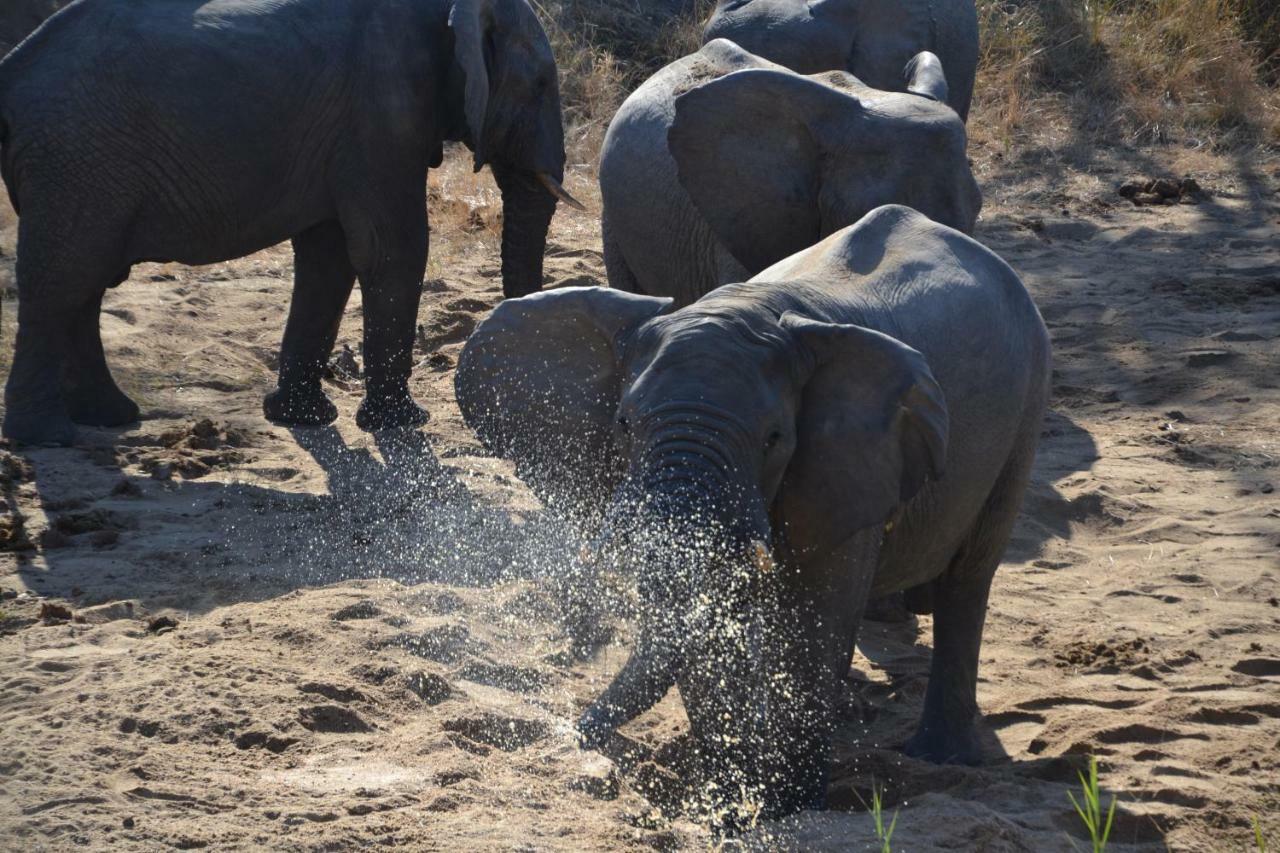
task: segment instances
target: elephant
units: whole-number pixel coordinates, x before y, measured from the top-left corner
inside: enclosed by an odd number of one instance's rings
[[[1011,267],[977,241],[905,207],[891,204],[741,283],[731,283],[680,309],[672,299],[601,288],[559,288],[503,303],[474,331],[459,359],[455,389],[463,415],[490,450],[511,460],[540,495],[574,494],[608,506],[598,534],[582,558],[599,566],[632,566],[641,607],[637,640],[624,668],[577,722],[585,745],[596,747],[678,685],[709,791],[743,792],[771,817],[822,805],[830,762],[833,706],[868,598],[910,588],[927,589],[934,602],[934,655],[919,729],[905,745],[907,754],[935,762],[978,763],[976,678],[988,593],[1028,482],[1050,386],[1051,344],[1036,305]]]
[[[0,9],[0,58],[23,40],[46,19],[68,4],[72,0],[5,0],[4,8]]]
[[[843,71],[806,77],[755,56],[730,42],[719,39],[657,72],[624,102],[611,123],[603,144],[599,169],[604,257],[610,286],[631,292],[674,297],[678,306],[688,305],[720,285],[745,279],[859,219],[877,206],[892,203],[907,205],[944,224],[971,233],[981,205],[981,195],[967,160],[965,126],[941,98],[946,78],[935,56],[922,54],[909,63],[907,94],[871,90]]]
[[[937,54],[948,72],[949,92],[946,100],[964,121],[968,118],[979,55],[979,28],[975,0],[720,0],[704,28],[704,42],[726,37],[750,52],[806,75],[828,70],[846,70],[876,89],[897,89],[903,64],[923,50]]]
[[[547,230],[558,199],[574,203],[560,185],[565,159],[557,71],[549,40],[526,0],[135,0],[79,0],[50,19],[0,63],[0,170],[19,218],[16,274],[19,302],[15,354],[5,390],[4,436],[26,444],[71,444],[78,424],[117,426],[138,420],[139,407],[116,386],[105,360],[98,323],[103,291],[124,281],[135,262],[166,261],[197,265],[230,260],[290,239],[296,264],[293,294],[282,342],[277,388],[264,400],[264,416],[279,423],[313,425],[332,422],[338,412],[320,384],[350,289],[358,278],[363,292],[366,390],[356,421],[366,431],[419,425],[427,416],[408,391],[415,323],[427,255],[426,182],[428,168],[441,165],[444,141],[462,141],[473,151],[476,170],[489,163],[503,198],[502,269],[504,295],[517,296],[540,289]]]

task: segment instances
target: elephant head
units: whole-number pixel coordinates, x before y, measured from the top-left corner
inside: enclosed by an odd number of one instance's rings
[[[839,640],[794,630],[805,623],[806,601],[823,594],[822,557],[853,542],[864,577],[873,574],[884,524],[944,465],[948,419],[942,393],[920,353],[877,331],[813,316],[781,286],[750,283],[727,286],[689,307],[671,313],[669,300],[593,288],[567,288],[504,303],[471,337],[460,361],[455,383],[465,418],[493,450],[515,459],[545,493],[556,478],[591,482],[576,495],[607,506],[607,522],[595,548],[598,559],[620,556],[635,569],[641,607],[641,631],[627,667],[578,724],[591,744],[655,703],[673,683],[680,687],[711,794],[754,799],[773,815],[810,805],[825,792],[825,740],[812,737],[830,716],[818,648]]]
[[[503,196],[504,215],[502,249],[504,296],[518,296],[537,291],[542,285],[542,262],[549,225],[558,198],[575,207],[581,207],[561,186],[565,161],[561,107],[556,64],[547,35],[526,0],[454,0],[448,19],[453,36],[455,65],[462,75],[462,110],[465,128],[461,134],[473,151],[476,170],[489,163]]]
[[[668,133],[668,146],[677,166],[679,181],[718,239],[748,271],[756,272],[853,223],[878,206],[893,203],[911,207],[940,223],[971,234],[982,200],[966,156],[966,134],[962,121],[945,103],[946,79],[935,56],[922,52],[906,69],[908,92],[892,93],[869,89],[847,74],[834,71],[808,78],[782,69],[759,68],[736,71],[691,89],[675,98],[675,117]]]

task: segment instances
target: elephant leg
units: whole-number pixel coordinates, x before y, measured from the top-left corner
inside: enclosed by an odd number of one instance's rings
[[[19,250],[16,273],[19,294],[18,323],[13,361],[5,389],[4,436],[22,443],[37,445],[71,445],[77,432],[64,393],[64,369],[71,372],[74,387],[87,389],[93,377],[75,378],[76,369],[87,367],[92,375],[98,362],[109,382],[97,332],[97,309],[106,285],[98,271],[112,268],[108,256],[91,251],[70,227],[60,227],[61,218],[46,215],[34,205],[27,205],[19,224]],[[118,417],[131,414],[118,408],[112,413]],[[85,340],[91,324],[92,338]],[[88,407],[77,413],[88,414]]]
[[[601,227],[604,262],[609,286],[614,289],[632,293],[643,294],[644,292],[640,287],[637,277],[627,262],[610,226],[607,210],[602,215]]]
[[[345,234],[337,220],[317,225],[294,237],[295,283],[281,348],[278,387],[264,399],[264,415],[270,421],[292,425],[321,425],[330,423],[337,417],[337,409],[324,392],[321,382],[325,366],[335,343],[343,312],[355,280],[355,272],[349,259]]]
[[[880,531],[866,531],[854,537],[816,565],[809,566],[796,577],[794,588],[784,592],[780,632],[793,631],[782,634],[779,675],[770,681],[777,694],[770,701],[771,777],[786,780],[768,793],[767,811],[775,816],[824,807],[831,760],[831,737],[842,680],[848,671],[862,617],[868,601],[879,553]]]
[[[983,761],[975,724],[977,713],[976,687],[979,655],[991,581],[1002,558],[1018,512],[1033,457],[1033,448],[1015,455],[996,484],[975,526],[943,575],[934,582],[934,645],[929,680],[919,728],[903,749],[908,755],[937,763],[976,765]]]
[[[78,424],[112,427],[133,423],[139,419],[139,409],[136,403],[121,391],[114,381],[106,362],[100,332],[100,310],[103,292],[99,290],[96,295],[72,313],[67,342],[67,356],[62,365],[61,376],[62,392],[71,420]]]
[[[358,222],[354,227],[343,218],[352,260],[360,282],[364,308],[364,344],[366,395],[357,412],[357,425],[367,431],[416,427],[428,421],[428,413],[413,400],[408,388],[416,323],[428,245],[424,190],[413,200],[381,208],[375,221]]]
[[[642,638],[624,666],[601,696],[593,702],[576,723],[584,748],[597,748],[604,744],[615,730],[647,711],[660,701],[675,682],[676,659],[673,651],[658,649],[659,644],[648,642]]]

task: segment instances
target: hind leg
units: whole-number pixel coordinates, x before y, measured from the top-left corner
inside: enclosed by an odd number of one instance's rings
[[[1015,455],[998,480],[973,530],[945,573],[934,582],[934,647],[923,713],[916,733],[904,747],[908,755],[937,763],[976,765],[983,761],[976,730],[977,705],[976,688],[979,655],[991,581],[1002,558],[1020,506],[1034,454],[1034,442],[1029,450]]]
[[[139,407],[116,384],[106,363],[100,332],[100,310],[103,292],[99,291],[93,298],[73,312],[70,324],[67,357],[63,362],[61,378],[63,395],[71,420],[78,424],[109,427],[119,426],[135,422],[139,417]]]
[[[19,247],[16,273],[19,293],[18,322],[13,361],[5,389],[4,436],[19,442],[38,445],[70,445],[77,434],[64,392],[68,379],[75,396],[77,415],[92,413],[92,382],[105,378],[114,387],[101,354],[101,342],[97,332],[97,312],[101,294],[109,283],[96,271],[121,268],[105,253],[89,251],[80,235],[57,226],[66,218],[43,216],[29,205],[19,223]]]
[[[636,276],[624,258],[622,250],[612,232],[607,211],[602,214],[602,224],[601,222],[603,254],[607,280],[610,288],[632,293],[643,294]]]
[[[313,227],[292,239],[295,261],[295,283],[281,349],[278,385],[264,400],[264,416],[271,421],[296,425],[320,425],[332,423],[338,411],[320,386],[324,368],[334,346],[343,312],[355,280],[355,272],[349,259],[345,234],[337,221],[331,221]]]

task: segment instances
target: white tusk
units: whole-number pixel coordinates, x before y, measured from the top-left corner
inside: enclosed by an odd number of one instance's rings
[[[536,175],[539,181],[553,196],[577,210],[585,212],[587,208],[570,195],[557,180],[546,173],[538,172]]]
[[[753,557],[757,570],[763,573],[768,573],[773,571],[775,567],[775,562],[769,549],[763,541],[756,539],[753,543]]]

